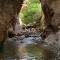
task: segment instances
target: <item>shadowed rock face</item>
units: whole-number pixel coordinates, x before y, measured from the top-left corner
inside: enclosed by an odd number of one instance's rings
[[[7,35],[7,31],[11,22],[11,21],[13,18],[14,16],[15,18],[16,14],[17,16],[21,8],[23,1],[24,0],[0,0],[0,43],[3,43],[6,39]],[[13,20],[12,22],[14,23]]]
[[[53,8],[54,14],[52,18],[51,23],[52,25],[57,27],[57,29],[60,24],[60,0],[51,0],[53,1],[49,0],[46,0],[48,5],[52,10]]]
[[[45,15],[45,24],[46,22],[45,26],[46,25],[48,29],[53,29],[51,30],[55,31],[53,30],[58,31],[59,28],[60,30],[60,0],[40,0],[41,2],[43,11]]]

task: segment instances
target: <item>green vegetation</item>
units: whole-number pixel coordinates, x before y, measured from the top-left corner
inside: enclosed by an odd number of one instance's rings
[[[39,0],[25,0],[24,4],[27,5],[23,7],[20,14],[19,13],[21,20],[22,18],[22,22],[27,25],[28,24],[32,23],[32,24],[38,20],[43,16],[43,13],[40,2]]]

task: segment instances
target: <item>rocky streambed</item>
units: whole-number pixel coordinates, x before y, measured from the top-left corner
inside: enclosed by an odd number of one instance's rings
[[[6,42],[5,43],[4,51],[1,53],[0,58],[2,60],[58,60],[59,59],[59,55],[56,54],[60,54],[58,53],[59,47],[60,46],[56,43],[52,43],[52,41],[49,42],[46,40],[42,43],[42,39],[40,35],[39,34],[25,35],[24,33],[24,35],[12,37],[13,38],[8,38]],[[51,42],[51,44],[49,43]]]

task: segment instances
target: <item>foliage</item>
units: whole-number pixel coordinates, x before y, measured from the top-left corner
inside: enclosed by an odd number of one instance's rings
[[[26,5],[25,9],[26,8],[25,10],[21,10],[20,16],[22,20],[22,22],[26,24],[33,23],[37,20],[40,19],[40,18],[42,14],[41,12],[42,12],[41,4],[40,4],[39,0],[27,0],[29,1],[26,0],[24,4]],[[24,9],[24,8],[23,7],[23,9]]]

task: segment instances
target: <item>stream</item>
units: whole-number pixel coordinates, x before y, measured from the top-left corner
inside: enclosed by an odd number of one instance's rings
[[[21,36],[17,36],[10,38],[9,37],[5,44],[4,52],[2,54],[1,52],[0,59],[1,60],[51,60],[51,55],[53,54],[50,54],[50,52],[42,47],[41,48],[41,44],[36,42],[40,42],[41,41],[41,37],[37,35],[38,36],[32,36],[26,37],[23,35]]]

